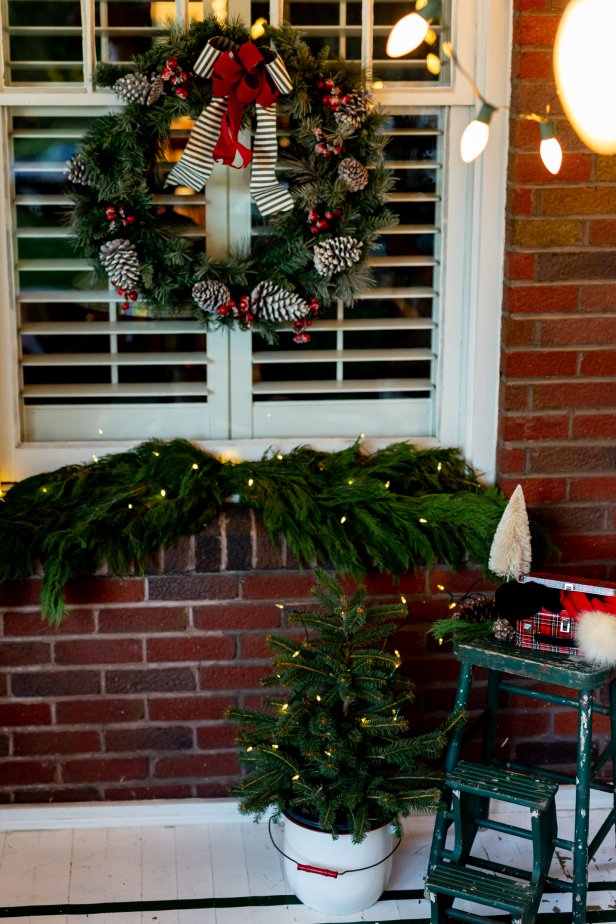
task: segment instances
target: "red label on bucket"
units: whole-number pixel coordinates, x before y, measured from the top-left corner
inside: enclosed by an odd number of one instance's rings
[[[297,863],[297,870],[302,871],[318,874],[325,876],[333,878],[337,878],[339,874],[338,872],[330,869],[320,868],[304,864]]]

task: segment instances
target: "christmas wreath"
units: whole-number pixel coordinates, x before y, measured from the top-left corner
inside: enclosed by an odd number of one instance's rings
[[[77,249],[91,260],[99,277],[115,286],[124,312],[140,301],[154,317],[162,313],[198,314],[206,329],[224,327],[256,330],[273,343],[282,322],[292,322],[295,342],[307,342],[312,319],[339,300],[348,306],[372,278],[366,259],[381,230],[397,221],[385,204],[392,180],[384,165],[383,113],[374,107],[360,70],[349,62],[329,60],[327,48],[315,56],[292,27],[267,28],[261,41],[251,41],[247,28],[238,21],[227,25],[211,17],[184,30],[172,26],[150,51],[135,58],[132,69],[100,64],[97,73],[98,86],[111,86],[126,106],[95,120],[66,167],[72,201],[71,226]],[[242,168],[251,164],[251,193],[265,221],[250,250],[230,254],[226,259],[213,259],[190,238],[191,221],[161,203],[161,195],[178,187],[203,190],[215,161]],[[179,119],[195,121],[180,161],[169,164]],[[283,130],[282,183],[277,175],[276,120]],[[239,142],[238,131],[254,123],[252,151]]]

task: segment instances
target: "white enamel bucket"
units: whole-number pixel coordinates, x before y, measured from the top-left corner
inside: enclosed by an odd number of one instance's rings
[[[274,845],[284,855],[284,873],[290,888],[305,905],[317,911],[341,915],[359,912],[373,905],[385,890],[391,874],[392,855],[399,843],[394,846],[394,834],[390,823],[370,831],[361,844],[353,844],[350,834],[341,833],[335,840],[329,832],[323,831],[311,822],[285,814],[283,850]]]

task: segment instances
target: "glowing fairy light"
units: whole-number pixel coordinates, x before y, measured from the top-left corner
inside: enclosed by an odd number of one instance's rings
[[[292,781],[296,781],[300,779],[300,774],[298,773],[293,776],[292,777]]]
[[[401,603],[406,604],[407,602],[407,598],[403,595],[402,594],[400,598],[401,602]]]
[[[391,484],[389,480],[385,482],[385,488],[388,489],[390,488],[390,484]]]
[[[280,710],[282,712],[286,712],[288,709],[288,703],[286,703],[281,705]]]
[[[293,653],[292,657],[295,658],[299,656],[301,651],[297,650]]]
[[[128,506],[128,510],[133,509],[133,507],[132,503],[129,503]]]
[[[248,485],[248,487],[252,487],[254,483],[254,479],[252,478],[250,478],[247,483]]]
[[[246,751],[249,753],[253,751],[253,746],[251,745],[246,748]]]
[[[282,460],[284,457],[282,453],[277,453],[276,457],[278,460]]]
[[[276,606],[276,607],[282,610],[285,608],[284,605],[285,604],[278,603],[274,605]]]
[[[318,693],[316,696],[316,700],[317,702],[321,702],[321,697]]]
[[[437,587],[438,590],[442,592],[446,590],[445,589],[444,585],[440,584],[438,584]]]
[[[279,749],[279,745],[274,743],[271,746],[272,749],[277,750]]]
[[[346,516],[342,516],[340,519],[340,524],[342,525],[346,522],[347,518]]]
[[[97,463],[99,460],[96,454],[92,454],[92,459],[94,463]]]
[[[166,498],[166,491],[163,487],[160,492],[160,496],[164,498],[165,496]]]
[[[428,520],[422,517],[420,518],[419,519],[419,523],[422,524],[427,524]]]
[[[161,454],[157,451],[153,451],[153,455],[156,457],[159,457],[160,455]]]
[[[199,465],[197,463],[193,463],[192,468],[193,471],[195,471],[199,469]]]
[[[354,483],[354,479],[349,479],[347,483],[349,484],[347,485],[352,485]]]

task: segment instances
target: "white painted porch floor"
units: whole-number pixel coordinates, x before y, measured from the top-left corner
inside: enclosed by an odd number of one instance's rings
[[[429,922],[429,907],[423,891],[433,820],[430,816],[415,816],[406,820],[404,841],[395,856],[392,878],[383,899],[367,911],[349,916],[330,916],[295,903],[282,876],[281,859],[270,842],[266,825],[238,819],[232,811],[213,813],[212,820],[205,821],[204,803],[183,804],[179,816],[168,802],[158,821],[150,813],[142,824],[132,809],[115,806],[116,815],[106,828],[104,806],[95,806],[86,821],[75,815],[75,826],[70,827],[71,809],[66,807],[64,821],[53,815],[59,807],[0,807],[0,924],[190,924],[316,924],[399,921]],[[616,851],[612,832],[589,868],[588,922],[616,922]],[[474,852],[529,869],[529,842],[493,832],[480,832]],[[570,920],[571,896],[566,893],[545,894],[537,921],[564,924]],[[571,791],[559,793],[559,836],[572,837]],[[558,850],[551,874],[571,878],[569,855]],[[607,813],[605,796],[597,794],[600,804],[591,810],[591,832],[596,830]],[[492,816],[526,827],[524,811],[497,811]],[[266,903],[269,896],[277,903]]]

